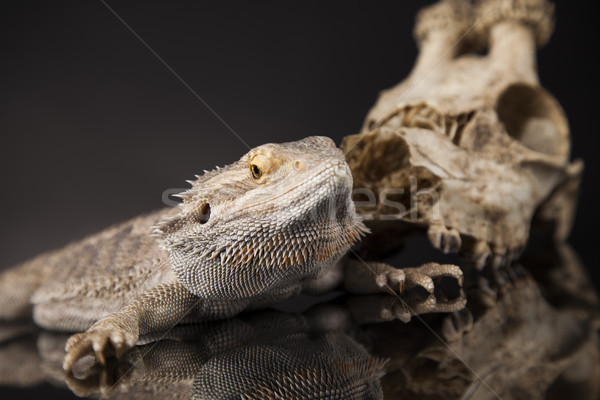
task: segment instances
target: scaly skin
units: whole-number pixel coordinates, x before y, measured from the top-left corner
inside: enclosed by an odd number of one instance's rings
[[[328,137],[311,137],[295,142],[262,145],[252,150],[235,163],[197,177],[188,191],[180,194],[183,202],[180,206],[137,218],[54,252],[44,255],[0,275],[0,318],[5,319],[27,316],[32,310],[34,322],[47,329],[85,332],[73,335],[67,343],[64,367],[67,371],[83,356],[93,353],[101,364],[109,352],[120,356],[135,344],[139,336],[168,329],[184,319],[211,320],[230,317],[246,309],[260,308],[302,292],[318,293],[341,287],[360,293],[373,293],[391,290],[401,294],[404,287],[422,286],[431,293],[434,288],[432,278],[450,276],[462,282],[462,273],[457,266],[428,264],[418,269],[400,270],[382,263],[367,264],[342,258],[367,230],[357,215],[351,198],[352,178],[343,154]],[[419,309],[419,313],[457,310],[464,307],[464,301],[440,305],[430,297]]]

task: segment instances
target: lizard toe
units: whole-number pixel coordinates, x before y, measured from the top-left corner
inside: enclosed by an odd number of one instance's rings
[[[131,335],[121,331],[115,331],[111,333],[110,340],[115,351],[117,358],[121,358],[125,353],[135,345],[135,341]]]
[[[420,269],[414,268],[416,269],[405,269],[406,279],[406,284],[407,288],[413,288],[419,286],[425,289],[428,293],[433,293],[434,289],[434,283],[431,277],[427,274],[421,273]]]
[[[106,365],[106,357],[112,350],[119,359],[131,348],[136,344],[132,334],[123,331],[117,330],[97,328],[92,328],[86,332],[73,335],[68,341],[66,347],[66,354],[63,363],[63,369],[67,372],[71,370],[77,361],[87,355],[91,355],[95,356],[97,362],[102,365]]]
[[[404,289],[405,275],[404,270],[398,269],[393,268],[380,274],[376,278],[376,283],[381,289],[386,290],[390,290],[395,293],[402,293]]]
[[[91,341],[86,337],[84,333],[80,333],[72,336],[67,342],[65,350],[66,350],[66,354],[63,361],[63,368],[66,372],[70,372],[77,361],[85,356],[93,354],[93,345]]]

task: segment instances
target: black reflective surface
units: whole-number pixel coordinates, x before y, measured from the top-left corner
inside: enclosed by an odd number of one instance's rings
[[[412,306],[392,296],[342,296],[312,306],[302,313],[268,310],[243,314],[233,319],[208,324],[182,325],[159,335],[144,338],[139,345],[119,360],[113,358],[102,368],[90,358],[81,360],[73,374],[66,376],[60,369],[67,335],[40,331],[27,323],[4,324],[0,329],[1,394],[11,396],[50,393],[58,398],[70,398],[74,395],[111,398],[271,399],[383,399],[432,398],[436,399],[557,398],[576,393],[578,399],[594,399],[600,391],[600,354],[597,331],[598,299],[575,253],[567,244],[557,247],[543,244],[524,255],[522,263],[500,270],[493,278],[482,274],[467,274],[468,307],[463,311],[448,315],[422,315],[405,324],[399,321],[375,322],[396,309]]]

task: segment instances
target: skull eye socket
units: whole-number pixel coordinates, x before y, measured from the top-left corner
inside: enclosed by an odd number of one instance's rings
[[[508,134],[527,148],[537,152],[568,158],[569,150],[569,130],[564,113],[554,98],[543,89],[525,84],[513,84],[506,88],[498,99],[496,107],[498,118],[503,124]]]
[[[254,180],[259,180],[263,175],[263,171],[255,164],[251,164],[250,167],[251,174]]]

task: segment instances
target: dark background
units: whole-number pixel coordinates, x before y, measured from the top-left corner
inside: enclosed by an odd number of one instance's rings
[[[142,212],[162,207],[161,194],[166,188],[184,188],[195,173],[231,162],[247,151],[247,147],[196,98],[100,1],[20,2],[2,2],[0,9],[0,169],[1,173],[0,220],[0,270]],[[409,73],[417,53],[412,33],[414,15],[419,8],[433,1],[403,1],[387,2],[346,2],[341,6],[330,3],[167,1],[158,2],[108,1],[110,5],[250,147],[271,141],[289,141],[316,134],[331,136],[339,145],[342,137],[358,131],[379,90],[395,85]],[[577,220],[570,241],[598,283],[596,230],[600,222],[598,207],[598,106],[597,15],[580,2],[557,2],[557,27],[549,45],[538,52],[541,84],[557,97],[570,119],[574,157],[585,159],[586,167]]]

